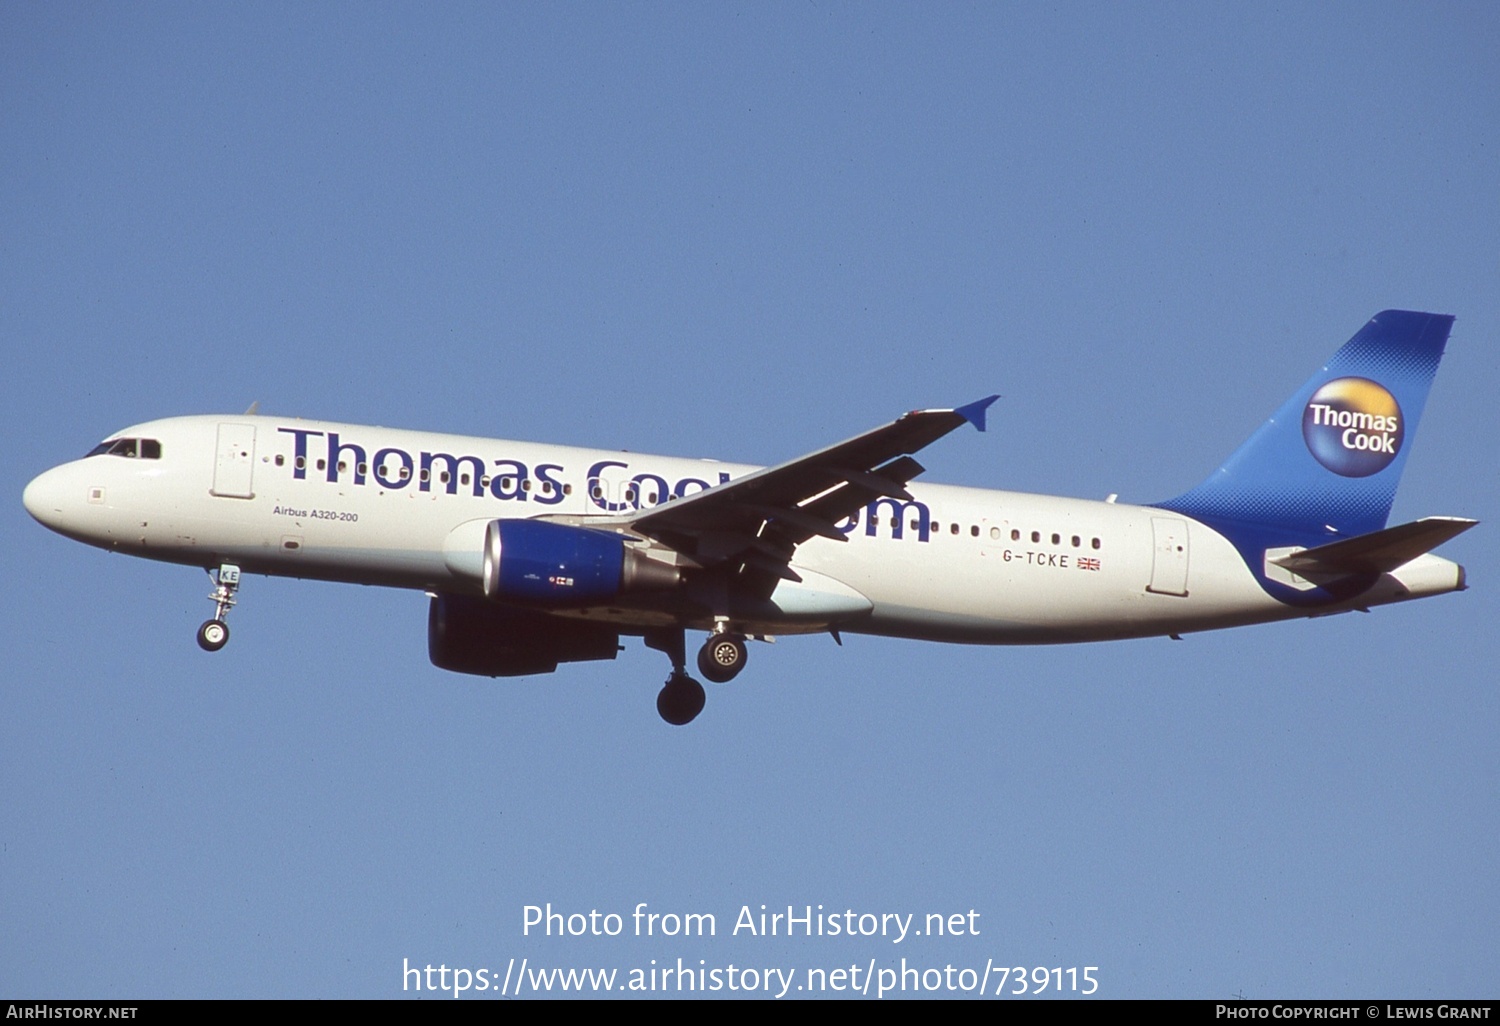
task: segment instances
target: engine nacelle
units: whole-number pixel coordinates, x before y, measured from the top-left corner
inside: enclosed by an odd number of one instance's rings
[[[429,610],[428,640],[430,662],[445,670],[494,677],[552,673],[561,662],[590,661],[615,659],[619,648],[619,634],[609,625],[561,618],[502,606],[477,598],[439,594],[432,598]]]
[[[608,600],[622,593],[673,587],[681,580],[677,567],[651,558],[630,545],[618,534],[538,520],[500,519],[487,524],[483,552],[483,587],[486,597],[560,605],[574,605]]]

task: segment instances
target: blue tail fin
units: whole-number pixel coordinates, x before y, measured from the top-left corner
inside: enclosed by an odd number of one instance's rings
[[[1207,480],[1175,499],[1157,505],[1209,522],[1251,524],[1296,535],[1355,536],[1384,528],[1398,482],[1454,318],[1447,315],[1391,310],[1377,314]]]

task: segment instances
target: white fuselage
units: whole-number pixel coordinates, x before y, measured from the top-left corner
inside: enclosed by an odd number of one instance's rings
[[[202,567],[236,564],[246,572],[478,595],[475,555],[486,524],[499,518],[614,517],[741,477],[756,467],[711,461],[255,416],[198,416],[158,420],[115,435],[160,442],[158,457],[97,455],[64,464],[39,476],[26,490],[26,507],[44,524],[69,537],[115,551]],[[1267,595],[1232,544],[1207,525],[1165,509],[914,482],[913,504],[881,499],[839,527],[847,542],[815,537],[798,547],[792,566],[813,582],[825,578],[869,601],[860,615],[768,616],[748,627],[758,633],[792,633],[829,629],[968,643],[1051,643],[1171,634],[1340,611],[1460,589],[1462,568],[1426,554],[1382,577],[1356,598],[1314,609],[1288,606]],[[648,627],[658,614],[625,603],[570,613]]]

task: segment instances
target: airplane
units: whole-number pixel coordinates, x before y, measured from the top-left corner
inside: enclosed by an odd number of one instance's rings
[[[58,534],[111,551],[203,568],[213,583],[214,615],[198,629],[198,645],[212,653],[229,640],[226,618],[246,573],[390,586],[427,592],[429,660],[441,669],[493,677],[551,673],[562,663],[614,659],[622,636],[638,636],[672,663],[656,707],[668,724],[687,724],[705,708],[705,690],[687,671],[686,632],[707,632],[696,666],[709,682],[728,683],[747,665],[747,641],[790,635],[850,633],[972,644],[1043,644],[1163,636],[1349,611],[1466,589],[1464,567],[1430,552],[1478,521],[1437,516],[1387,528],[1394,493],[1454,317],[1391,309],[1375,316],[1205,481],[1174,499],[1141,505],[912,482],[924,471],[914,454],[966,423],[983,432],[993,396],[952,409],[918,410],[832,446],[768,467],[254,415],[173,417],[129,427],[28,483],[22,501],[32,517]]]

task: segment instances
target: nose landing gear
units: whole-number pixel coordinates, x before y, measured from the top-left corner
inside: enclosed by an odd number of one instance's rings
[[[200,625],[197,634],[197,643],[205,651],[214,652],[224,647],[229,637],[229,629],[225,620],[228,610],[235,605],[240,578],[240,567],[232,564],[223,564],[216,570],[207,571],[215,584],[215,590],[209,597],[215,604],[216,609],[214,617]]]

